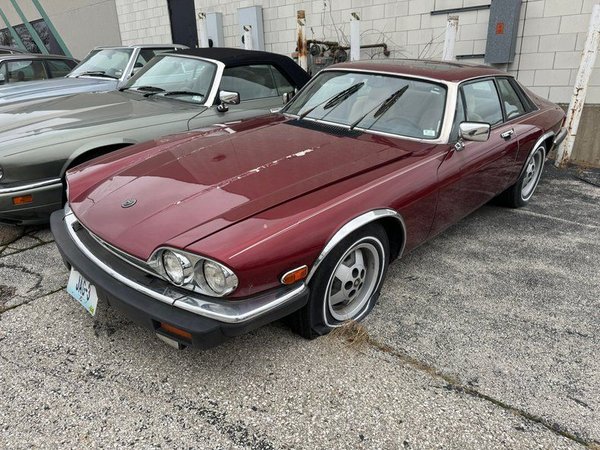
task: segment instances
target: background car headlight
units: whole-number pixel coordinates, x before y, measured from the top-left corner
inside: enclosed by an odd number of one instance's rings
[[[4,172],[1,166],[0,167],[0,179],[1,181],[4,175]]]
[[[187,257],[169,250],[165,250],[162,255],[162,260],[164,271],[173,283],[177,285],[181,285],[185,283],[191,272],[191,263]]]

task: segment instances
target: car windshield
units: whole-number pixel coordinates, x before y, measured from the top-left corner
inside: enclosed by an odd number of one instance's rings
[[[174,55],[165,55],[154,58],[130,80],[123,89],[138,91],[147,96],[167,97],[182,101],[194,103],[204,103],[211,89],[217,68],[216,64],[205,60]]]
[[[442,85],[427,81],[380,74],[339,71],[325,71],[319,75],[297,96],[288,105],[283,112],[299,116],[305,119],[319,120],[359,129],[365,129],[422,139],[436,139],[440,135],[446,99],[446,88]]]
[[[128,62],[133,52],[133,49],[96,49],[89,53],[80,64],[69,73],[68,77],[95,76],[114,78],[121,78],[126,68]]]

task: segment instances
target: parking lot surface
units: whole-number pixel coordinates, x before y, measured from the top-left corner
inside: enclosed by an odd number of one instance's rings
[[[297,449],[340,448],[598,448],[600,441],[600,235],[600,188],[577,177],[576,172],[560,172],[549,165],[530,206],[516,211],[489,204],[391,266],[378,306],[362,325],[369,336],[351,345],[343,333],[308,342],[292,334],[283,323],[272,324],[209,351],[175,351],[113,311],[102,311],[96,321],[64,291],[68,276],[48,229],[0,227],[0,448],[121,447]]]

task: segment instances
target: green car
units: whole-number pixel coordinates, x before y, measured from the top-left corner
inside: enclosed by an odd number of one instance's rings
[[[137,143],[176,133],[184,132],[216,124],[231,122],[268,113],[270,109],[278,107],[309,80],[309,75],[288,57],[272,53],[223,48],[207,48],[180,51],[156,56],[118,91],[98,93],[84,93],[48,99],[19,102],[0,108],[0,222],[21,225],[47,222],[51,212],[62,207],[64,196],[64,175],[68,169],[100,155]]]

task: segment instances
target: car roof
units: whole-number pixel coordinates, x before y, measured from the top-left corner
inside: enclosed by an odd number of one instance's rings
[[[272,64],[285,71],[288,76],[292,77],[296,85],[302,86],[309,80],[309,75],[297,64],[289,57],[275,53],[261,51],[240,49],[236,48],[214,47],[208,48],[200,48],[188,49],[175,52],[179,55],[184,55],[193,56],[220,61],[227,67],[234,67],[242,65],[263,64]]]
[[[61,55],[47,54],[49,55],[43,54],[20,53],[18,54],[12,54],[0,55],[0,60],[11,60],[34,59],[63,59],[77,61],[77,59]]]
[[[505,72],[486,65],[456,62],[429,60],[407,59],[381,59],[375,60],[341,63],[330,66],[325,70],[348,69],[387,72],[402,75],[409,75],[449,82],[458,82],[477,77],[499,75],[509,75]]]
[[[184,45],[178,44],[134,44],[136,45],[114,46],[98,46],[93,49],[124,49],[145,48],[170,48],[187,49],[188,47]]]

